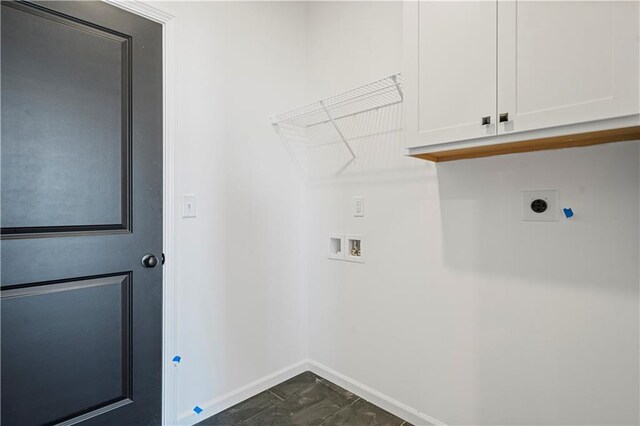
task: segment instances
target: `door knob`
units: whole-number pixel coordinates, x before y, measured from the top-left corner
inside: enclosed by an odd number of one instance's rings
[[[147,255],[144,255],[141,261],[142,265],[147,268],[153,268],[158,264],[158,260],[154,255],[150,254],[145,254]]]

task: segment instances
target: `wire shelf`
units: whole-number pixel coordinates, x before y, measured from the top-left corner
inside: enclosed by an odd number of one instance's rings
[[[354,125],[362,115],[370,115],[391,107],[398,106],[403,103],[402,79],[399,73],[333,96],[272,117],[271,122],[292,159],[297,165],[302,173],[308,176],[317,176],[331,174],[338,174],[355,161],[357,157],[350,141],[364,137],[368,134],[379,134],[392,129],[384,128],[389,124],[382,120],[367,120],[368,126]]]

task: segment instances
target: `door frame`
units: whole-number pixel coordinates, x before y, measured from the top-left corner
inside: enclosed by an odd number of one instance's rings
[[[175,197],[175,156],[177,121],[177,36],[175,16],[140,1],[132,0],[100,0],[158,23],[162,25],[163,79],[163,240],[163,254],[167,260],[163,267],[163,311],[162,376],[162,425],[177,425],[177,369],[172,360],[177,353],[177,316],[175,234],[177,215]]]

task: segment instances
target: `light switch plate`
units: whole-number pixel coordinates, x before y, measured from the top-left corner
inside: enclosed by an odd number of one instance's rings
[[[193,218],[197,217],[197,200],[195,194],[182,194],[182,218]]]
[[[522,191],[522,217],[523,221],[536,222],[554,222],[558,220],[558,190],[539,190],[535,191]],[[537,210],[541,210],[540,205],[547,207],[541,212],[534,211],[534,202]]]
[[[364,217],[364,196],[355,196],[353,199],[353,216],[356,217]]]

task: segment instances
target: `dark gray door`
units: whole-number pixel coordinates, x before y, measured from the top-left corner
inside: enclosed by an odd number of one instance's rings
[[[1,418],[3,426],[72,423],[111,425],[160,424],[161,418],[162,266],[144,267],[140,261],[146,253],[161,258],[162,242],[162,26],[102,2],[70,2],[2,3],[1,42],[1,230]]]

